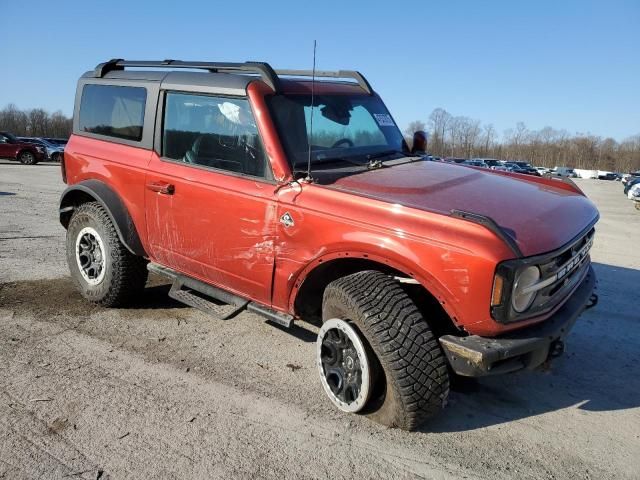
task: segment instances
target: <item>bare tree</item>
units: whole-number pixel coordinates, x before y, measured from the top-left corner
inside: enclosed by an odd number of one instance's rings
[[[571,134],[565,130],[558,130],[548,126],[538,130],[529,130],[523,122],[518,122],[514,128],[505,130],[500,142],[493,124],[482,125],[479,121],[462,116],[453,116],[443,108],[435,108],[427,120],[430,134],[429,152],[437,156],[481,157],[491,157],[507,160],[525,160],[537,165],[548,167],[560,166],[579,167],[612,171],[631,171],[640,170],[640,134],[631,137],[619,142],[611,138],[603,138],[588,134]],[[405,132],[412,134],[415,129],[424,129],[424,122],[413,122]]]
[[[51,115],[46,111],[40,108],[24,111],[18,109],[15,104],[10,104],[0,111],[0,130],[9,132],[19,136],[24,136],[67,137],[71,134],[72,126],[72,119],[64,116],[62,112],[58,111]]]
[[[430,148],[432,152],[437,155],[445,155],[445,138],[448,127],[452,117],[447,111],[441,108],[434,109],[429,117],[429,125],[431,136]]]

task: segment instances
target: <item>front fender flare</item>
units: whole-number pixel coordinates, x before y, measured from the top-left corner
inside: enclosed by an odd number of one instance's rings
[[[135,225],[122,199],[104,182],[97,180],[86,180],[68,187],[62,194],[60,199],[59,214],[60,223],[67,228],[73,212],[79,205],[88,201],[96,201],[105,209],[111,220],[123,245],[133,254],[146,257],[147,255],[139,236]]]
[[[334,260],[343,259],[361,259],[388,266],[404,274],[409,278],[413,278],[438,301],[454,323],[458,323],[459,314],[453,302],[449,301],[453,294],[435,278],[415,264],[395,260],[364,248],[356,250],[342,250],[329,252],[310,261],[297,275],[289,292],[289,311],[293,312],[296,298],[302,286],[313,270],[321,265]]]

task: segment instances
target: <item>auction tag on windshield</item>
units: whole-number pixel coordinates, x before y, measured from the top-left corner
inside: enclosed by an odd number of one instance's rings
[[[378,114],[374,113],[373,115],[377,122],[379,126],[395,126],[393,120],[389,114]]]

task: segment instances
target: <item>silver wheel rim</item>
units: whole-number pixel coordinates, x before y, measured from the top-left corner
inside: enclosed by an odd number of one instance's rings
[[[336,317],[325,322],[320,329],[316,345],[316,362],[324,390],[334,405],[344,412],[354,413],[363,409],[369,399],[371,391],[371,373],[369,360],[363,343],[357,331],[347,322]]]
[[[105,249],[101,238],[95,229],[91,227],[85,227],[78,233],[75,244],[75,257],[80,272],[84,280],[90,285],[97,285],[103,280],[105,273]]]
[[[32,163],[34,157],[33,156],[31,153],[28,152],[23,154],[24,163],[28,164]]]

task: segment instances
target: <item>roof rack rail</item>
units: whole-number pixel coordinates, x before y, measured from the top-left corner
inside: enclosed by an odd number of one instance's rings
[[[279,69],[274,71],[278,75],[289,76],[312,77],[339,78],[351,78],[355,79],[361,88],[365,90],[368,94],[372,94],[373,90],[371,86],[364,76],[359,72],[350,70],[328,71],[315,71],[315,75],[312,70]]]
[[[98,78],[104,77],[107,73],[117,70],[123,70],[128,67],[153,68],[178,68],[201,69],[206,70],[212,73],[231,73],[238,72],[258,74],[271,87],[277,92],[279,89],[279,80],[277,75],[269,64],[262,62],[247,62],[239,63],[217,62],[185,61],[167,59],[162,61],[137,61],[118,59],[113,59],[96,66],[94,70],[94,76]]]
[[[294,70],[290,69],[274,70],[268,63],[251,61],[240,63],[194,61],[183,61],[170,59],[159,61],[136,61],[120,59],[113,59],[96,65],[94,71],[94,77],[101,78],[111,71],[123,70],[127,68],[178,68],[201,69],[214,73],[244,73],[257,74],[271,87],[277,92],[281,90],[279,75],[286,76],[312,77],[314,73],[310,70]],[[352,78],[356,80],[360,87],[369,94],[374,94],[371,86],[360,72],[348,70],[341,70],[337,71],[316,71],[314,77],[337,78]]]

